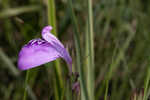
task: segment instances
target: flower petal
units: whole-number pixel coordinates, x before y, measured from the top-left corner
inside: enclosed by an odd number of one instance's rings
[[[61,57],[66,61],[70,68],[69,68],[71,72],[72,70],[72,60],[68,52],[64,47],[62,43],[52,34],[49,32],[53,29],[52,28],[51,26],[47,26],[43,28],[42,33],[42,38],[49,42],[56,50],[57,51],[59,52]]]
[[[41,65],[51,61],[55,60],[60,57],[60,53],[55,50],[51,44],[46,41],[42,39],[34,39],[30,41],[29,42],[29,43],[24,46],[21,50],[19,54],[18,63],[18,65],[19,69],[24,70],[25,70]]]
[[[42,38],[44,39],[34,39],[32,40],[22,48],[19,54],[18,63],[18,65],[19,69],[24,70],[26,70],[49,62],[55,60],[60,57],[62,58],[66,61],[69,66],[70,75],[72,72],[72,60],[69,54],[66,49],[65,49],[63,45],[54,35],[50,33],[50,30],[52,30],[52,27],[50,26],[46,26],[42,31]]]
[[[53,29],[52,28],[51,26],[48,26],[44,27],[42,31],[42,35],[43,39],[44,39],[49,42],[51,43],[55,42],[60,45],[60,46],[64,48],[63,44],[51,33],[49,32]]]

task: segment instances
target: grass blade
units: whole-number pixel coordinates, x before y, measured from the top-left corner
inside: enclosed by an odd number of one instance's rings
[[[129,31],[129,35],[122,48],[120,48],[120,50],[116,58],[116,60],[113,59],[112,64],[111,62],[110,68],[106,77],[106,84],[105,82],[106,86],[105,95],[104,100],[107,100],[109,85],[109,80],[111,79],[112,75],[112,73],[120,63],[120,62],[124,57],[124,55],[130,44],[130,43],[134,37],[136,32],[133,28],[134,27],[130,27],[132,26],[127,24],[123,26],[121,31],[124,32],[125,30]]]
[[[20,72],[18,71],[13,63],[9,58],[3,51],[0,47],[0,56],[1,60],[7,64],[7,66],[13,74],[13,75],[17,77],[18,76]]]
[[[1,18],[5,18],[18,15],[24,13],[36,11],[40,11],[38,10],[42,8],[42,7],[38,5],[32,5],[30,6],[25,6],[17,8],[9,8],[2,11],[1,10],[0,17]]]
[[[144,95],[143,100],[147,100],[147,95],[148,87],[150,79],[150,69],[148,68],[147,72],[148,70],[147,75],[147,76],[145,80],[144,91]]]
[[[76,57],[77,66],[79,73],[79,77],[81,89],[81,100],[88,100],[88,96],[86,87],[85,80],[83,74],[84,76],[83,71],[83,67],[82,69],[83,63],[81,52],[80,40],[79,35],[79,30],[76,18],[74,13],[72,4],[72,0],[68,0],[69,8],[68,8],[70,12],[71,18],[74,28],[74,39],[75,43]]]

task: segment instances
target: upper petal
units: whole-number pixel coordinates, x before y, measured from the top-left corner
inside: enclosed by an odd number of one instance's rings
[[[43,39],[44,39],[49,42],[51,43],[55,42],[60,45],[60,46],[64,48],[63,44],[51,33],[49,32],[53,29],[52,28],[51,26],[45,26],[42,31],[42,35]]]
[[[42,38],[49,42],[55,49],[55,50],[59,52],[61,57],[65,60],[70,67],[70,72],[72,69],[72,59],[69,54],[67,50],[66,50],[61,42],[52,34],[49,32],[53,29],[52,28],[51,26],[47,26],[43,28],[42,33]]]
[[[44,40],[40,39],[34,39],[32,40],[22,48],[19,54],[18,63],[18,65],[19,69],[24,70],[32,68],[46,63],[54,60],[60,57],[60,53],[55,50],[51,44]]]

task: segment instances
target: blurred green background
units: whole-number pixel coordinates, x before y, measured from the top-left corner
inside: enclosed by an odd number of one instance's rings
[[[95,72],[94,70],[95,78],[95,100],[104,100],[105,90],[106,87],[105,80],[107,77],[111,76],[108,87],[108,100],[143,100],[142,98],[144,94],[143,92],[144,90],[147,98],[147,100],[150,93],[149,82],[150,58],[150,0],[92,0],[93,4],[94,41],[95,61]],[[25,77],[26,71],[19,71],[17,67],[17,62],[18,54],[22,46],[30,40],[41,36],[40,34],[43,27],[48,25],[47,0],[0,0],[0,100],[23,100]],[[28,100],[56,100],[54,88],[55,83],[53,81],[58,77],[54,74],[55,72],[54,67],[51,62],[40,67],[35,68],[31,70],[29,85],[27,89],[28,93]],[[72,57],[74,63],[75,55],[75,49],[73,37],[73,31],[74,27],[71,22],[69,8],[67,0],[55,0],[56,12],[56,17],[57,35],[58,37],[69,51]],[[87,29],[87,7],[86,0],[73,0],[73,6],[76,16],[80,33],[81,47],[83,55],[83,62],[88,55],[84,54],[84,52],[86,49],[85,44],[85,40]],[[69,92],[67,91],[72,91],[70,87],[67,86],[69,85],[68,78],[68,73],[66,65],[63,60],[60,60],[62,73],[62,80],[64,84],[63,87],[68,89],[63,89],[61,100],[69,100]],[[77,100],[80,94],[73,92],[74,95],[72,100]],[[73,69],[74,73],[77,71],[77,67],[74,64]],[[86,69],[86,66],[83,67]]]

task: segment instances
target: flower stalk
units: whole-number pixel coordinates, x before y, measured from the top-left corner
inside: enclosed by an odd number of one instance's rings
[[[87,33],[86,44],[87,48],[86,46],[87,50],[86,48],[87,62],[86,61],[87,68],[87,85],[89,100],[94,100],[94,40],[93,25],[93,17],[92,4],[92,0],[87,0],[88,8],[88,28]]]

